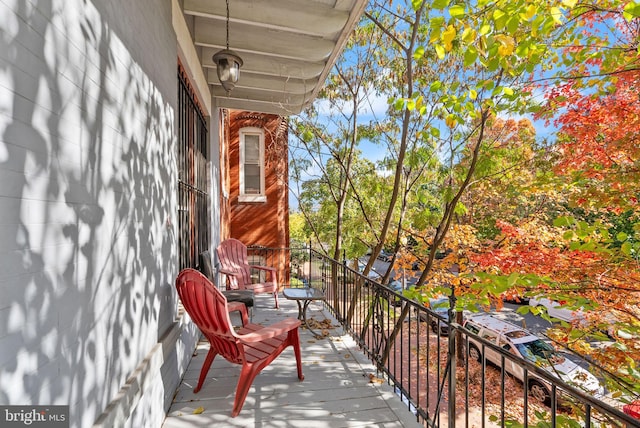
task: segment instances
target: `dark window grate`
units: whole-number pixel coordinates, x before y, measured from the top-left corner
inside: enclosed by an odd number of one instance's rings
[[[207,123],[187,78],[183,68],[178,66],[178,152],[177,156],[178,172],[178,241],[179,269],[190,267],[196,268],[199,253],[210,248],[210,225],[209,218],[210,196],[208,190],[210,176],[207,145],[208,137]]]

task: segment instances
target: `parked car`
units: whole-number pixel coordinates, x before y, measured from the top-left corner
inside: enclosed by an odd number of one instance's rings
[[[378,253],[377,259],[388,263],[391,262],[391,261],[393,257],[393,253],[387,251],[383,249],[379,254]]]
[[[369,272],[367,276],[367,278],[371,279],[371,280],[376,282],[380,282],[382,279],[381,273],[376,270],[376,266],[374,264],[374,266]],[[368,261],[368,257],[366,258],[362,258],[358,259],[358,272],[363,273],[365,268]],[[368,281],[364,284],[369,286]]]
[[[604,395],[604,389],[596,377],[554,349],[551,345],[529,332],[515,325],[486,314],[466,318],[463,327],[472,332],[511,353],[517,357],[535,364],[561,380],[594,396]],[[528,372],[528,383],[527,388],[532,396],[549,406],[551,399],[551,388],[548,382],[537,376],[533,372]],[[521,382],[524,382],[524,368],[515,361],[505,358],[505,370]],[[478,361],[482,361],[482,344],[470,337],[468,353],[469,357]],[[501,354],[486,346],[484,350],[486,360],[500,367],[502,363]]]
[[[447,336],[449,332],[448,318],[449,302],[449,297],[441,297],[437,298],[429,299],[428,303],[428,307],[440,317],[430,315],[425,311],[418,311],[417,314],[419,320],[423,322],[429,322],[432,330],[435,333],[443,336]]]
[[[537,296],[529,299],[529,305],[532,307],[542,306],[546,308],[547,312],[551,317],[568,322],[579,321],[584,319],[584,313],[580,309],[574,310],[564,307],[565,302],[559,302],[543,297]]]
[[[401,294],[403,293],[403,287],[401,282],[397,280],[394,280],[384,286],[395,292]],[[400,306],[402,303],[401,299],[393,295],[391,299],[390,300],[390,304],[393,306]]]
[[[578,322],[578,324],[585,322],[586,320],[585,312],[580,309],[571,309],[564,307],[565,303],[556,301],[543,297],[534,297],[529,300],[529,305],[533,307],[543,306],[551,317],[568,322]],[[616,319],[613,315],[607,314],[603,318],[607,327],[602,329],[602,333],[606,334],[610,338],[620,337],[626,339],[632,339],[637,336],[630,332],[630,328],[621,328]]]

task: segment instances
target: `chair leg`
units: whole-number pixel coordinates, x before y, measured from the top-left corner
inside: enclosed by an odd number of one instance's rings
[[[300,351],[299,333],[297,328],[289,332],[289,338],[293,348],[296,360],[297,370],[298,377],[300,381],[304,380],[304,376],[302,372],[301,349]]]
[[[210,347],[210,348],[201,369],[199,380],[197,385],[195,389],[194,388],[194,393],[198,393],[202,386],[210,368],[213,361],[217,354],[217,353],[214,349]]]
[[[236,396],[235,394],[234,404],[231,416],[236,417],[240,413],[251,386],[260,369],[259,365],[245,364],[242,367],[236,390]]]
[[[274,292],[275,304],[275,308],[277,309],[279,308],[278,293],[277,291]]]

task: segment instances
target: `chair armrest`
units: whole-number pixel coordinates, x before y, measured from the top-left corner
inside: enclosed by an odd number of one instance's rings
[[[241,282],[242,276],[241,272],[237,272],[221,269],[219,269],[218,272],[226,275],[226,290],[238,289],[240,288],[239,283]]]
[[[241,273],[239,272],[230,271],[222,269],[218,269],[218,272],[226,275],[237,276],[241,276]]]
[[[276,272],[276,269],[273,267],[264,266],[256,265],[250,265],[251,268],[259,269],[260,270]]]
[[[287,318],[279,322],[250,333],[238,335],[239,340],[247,344],[251,343],[264,341],[265,339],[272,338],[295,329],[301,325],[301,321],[295,318]]]
[[[241,312],[240,313],[240,314],[242,322],[242,327],[246,326],[249,322],[248,316],[247,309],[245,304],[241,302],[228,302],[227,306],[229,314],[235,311]]]

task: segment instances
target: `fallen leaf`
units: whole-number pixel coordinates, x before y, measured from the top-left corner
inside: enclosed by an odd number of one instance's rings
[[[199,414],[203,413],[205,409],[201,406],[197,408],[193,411],[193,414]]]
[[[384,380],[375,376],[375,375],[371,373],[367,376],[369,376],[369,382],[372,383],[381,384],[385,381]]]

